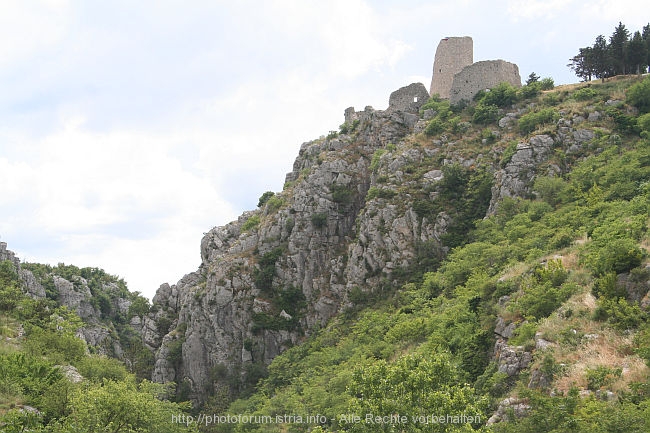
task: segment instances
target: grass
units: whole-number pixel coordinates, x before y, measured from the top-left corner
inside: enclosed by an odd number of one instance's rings
[[[617,332],[605,323],[593,321],[591,318],[596,307],[596,300],[587,287],[583,292],[573,296],[559,309],[549,317],[541,321],[538,330],[543,338],[556,344],[553,350],[553,355],[557,363],[565,366],[563,375],[557,377],[551,388],[566,394],[571,387],[587,389],[587,371],[601,366],[611,368],[622,368],[622,376],[606,387],[613,392],[629,391],[631,383],[648,381],[650,370],[641,358],[631,351],[633,335]]]

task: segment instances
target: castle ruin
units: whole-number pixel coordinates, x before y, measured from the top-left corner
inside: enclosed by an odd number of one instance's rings
[[[473,42],[472,38],[468,36],[462,37],[453,37],[443,38],[439,43],[435,53],[430,91],[430,95],[438,94],[442,99],[449,99],[454,76],[458,73],[465,67],[473,64]]]
[[[521,87],[521,79],[517,65],[503,60],[490,60],[486,61],[481,61],[465,67],[458,73],[454,76],[450,91],[449,99],[452,106],[464,101],[471,101],[476,94],[480,91],[492,88],[503,82],[509,83],[515,87]]]
[[[431,95],[437,94],[444,99],[449,99],[451,104],[455,105],[464,100],[470,102],[479,91],[489,89],[501,83],[506,82],[516,87],[521,87],[521,81],[518,65],[502,60],[493,60],[473,62],[473,41],[471,37],[446,37],[440,41],[435,54],[432,78],[430,90]]]

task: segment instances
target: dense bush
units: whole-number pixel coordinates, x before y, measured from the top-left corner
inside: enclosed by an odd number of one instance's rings
[[[366,196],[366,200],[372,200],[376,198],[385,199],[389,199],[393,198],[396,194],[396,192],[390,189],[374,187],[370,187]]]
[[[486,104],[481,102],[476,105],[472,119],[473,123],[483,124],[487,124],[495,122],[498,118],[498,114],[499,110],[498,106],[491,104]]]
[[[557,111],[551,108],[545,108],[538,111],[525,114],[519,119],[518,124],[519,129],[522,134],[527,134],[532,132],[539,126],[545,124],[556,122],[559,118]]]
[[[632,85],[627,91],[626,95],[626,99],[627,103],[639,109],[640,113],[646,113],[650,112],[650,77],[646,77],[644,80],[639,83]]]
[[[243,232],[247,232],[254,229],[255,228],[260,224],[261,220],[260,216],[258,215],[252,215],[245,221],[241,228],[242,233]]]
[[[275,193],[271,191],[266,191],[260,197],[258,201],[257,207],[262,207],[269,199],[275,195]]]

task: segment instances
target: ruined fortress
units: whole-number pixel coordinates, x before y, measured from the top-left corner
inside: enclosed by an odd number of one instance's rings
[[[473,42],[471,36],[443,38],[439,43],[434,60],[430,94],[437,94],[444,99],[449,99],[451,104],[455,105],[464,100],[469,101],[481,90],[489,89],[501,83],[506,82],[516,87],[521,87],[521,80],[517,65],[503,60],[492,60],[473,62]]]
[[[521,87],[521,80],[518,65],[502,60],[490,60],[473,62],[473,41],[471,37],[445,37],[439,43],[435,53],[431,84],[428,92],[422,83],[414,83],[392,92],[389,99],[388,111],[401,111],[407,113],[417,113],[420,107],[426,102],[430,95],[438,94],[441,98],[449,100],[452,105],[456,105],[464,101],[470,102],[479,91],[490,89],[503,82],[508,83],[516,87]],[[352,106],[345,110],[345,121],[350,123],[359,118],[362,112],[356,112]]]

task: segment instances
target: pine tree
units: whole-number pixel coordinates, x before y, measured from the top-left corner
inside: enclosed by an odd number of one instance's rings
[[[643,27],[642,32],[642,38],[646,43],[647,53],[647,57],[646,64],[650,66],[650,23]]]
[[[645,71],[645,68],[648,63],[648,49],[645,41],[643,40],[640,32],[636,31],[633,36],[628,45],[627,62],[630,68],[630,72],[634,72],[638,75]]]
[[[603,35],[599,35],[596,39],[594,45],[591,49],[591,64],[594,76],[604,81],[604,79],[612,75],[612,68],[608,50],[608,46],[605,38]]]
[[[593,68],[593,62],[592,47],[579,48],[579,53],[575,56],[571,58],[567,66],[574,71],[575,75],[580,78],[584,81],[591,81],[592,77],[594,73]]]
[[[627,72],[626,63],[626,53],[629,36],[629,32],[623,24],[621,21],[610,38],[609,50],[611,57],[614,75],[624,74]]]
[[[533,83],[538,82],[540,77],[534,72],[531,72],[526,81],[526,85],[529,85]]]

